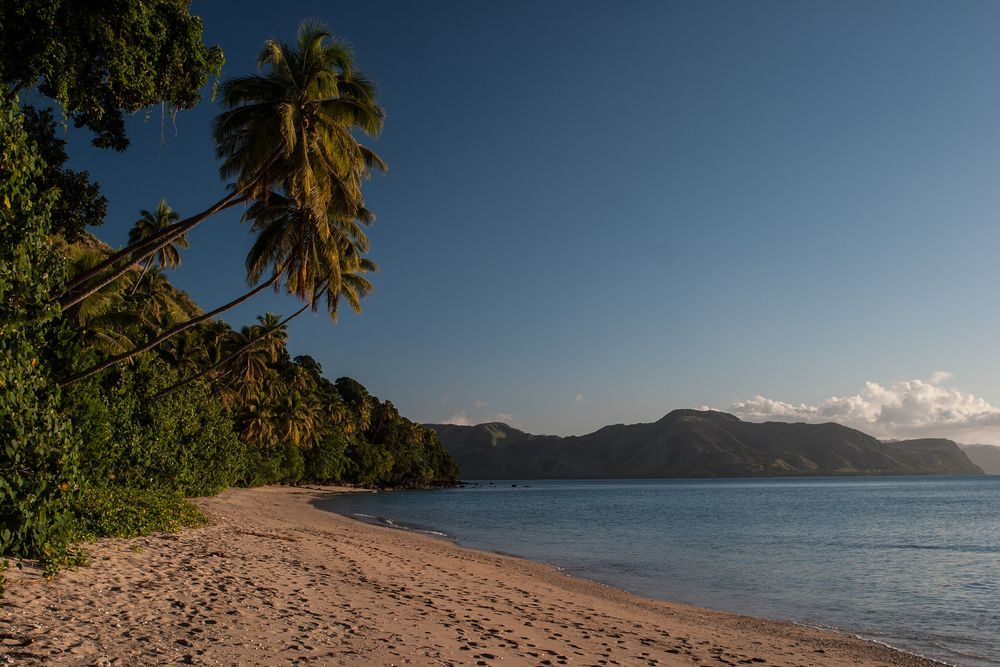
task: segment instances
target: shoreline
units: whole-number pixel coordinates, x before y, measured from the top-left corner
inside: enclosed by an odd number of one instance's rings
[[[10,571],[7,597],[0,602],[0,662],[23,664],[97,664],[154,662],[272,664],[310,661],[315,664],[444,665],[479,664],[618,664],[935,665],[941,663],[845,633],[645,598],[518,557],[468,549],[441,538],[406,530],[393,530],[313,506],[314,501],[338,493],[364,490],[336,487],[267,487],[259,489],[234,489],[196,502],[214,520],[210,526],[141,538],[105,540],[90,547],[92,565],[45,580],[28,568]]]
[[[867,636],[842,628],[812,624],[791,619],[781,619],[742,613],[713,607],[692,605],[660,598],[649,597],[624,588],[576,573],[571,573],[565,568],[554,563],[529,558],[500,550],[488,550],[462,545],[458,536],[427,528],[414,528],[387,516],[359,514],[346,514],[332,510],[322,509],[321,510],[365,525],[401,531],[405,533],[427,536],[432,539],[444,541],[458,548],[488,555],[496,555],[551,568],[554,574],[583,581],[628,595],[644,599],[724,614],[730,614],[767,622],[785,623],[804,628],[846,636],[865,642],[871,643],[933,664],[954,667],[954,664],[901,647],[893,645],[874,636]],[[353,488],[342,491],[336,491],[310,502],[315,508],[317,502],[346,492],[376,492],[359,488]],[[408,489],[379,489],[377,492],[388,492],[403,491]]]

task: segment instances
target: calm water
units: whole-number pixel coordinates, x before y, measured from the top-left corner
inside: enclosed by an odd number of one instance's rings
[[[554,564],[571,573],[644,595],[715,608],[842,629],[952,663],[967,665],[1000,664],[1000,476],[933,478],[849,478],[754,480],[533,481],[484,482],[462,489],[345,495],[320,502],[320,507],[348,515],[387,518],[404,527],[441,532],[464,546],[504,552]]]

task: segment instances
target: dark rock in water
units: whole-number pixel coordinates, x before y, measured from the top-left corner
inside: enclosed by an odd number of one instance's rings
[[[676,410],[654,423],[608,426],[588,435],[568,437],[531,435],[499,422],[473,426],[431,425],[467,479],[554,479],[801,476],[852,475],[951,475],[983,473],[954,442],[938,438],[885,443],[854,429],[833,423],[817,424],[772,422],[747,423],[730,414],[714,411]]]

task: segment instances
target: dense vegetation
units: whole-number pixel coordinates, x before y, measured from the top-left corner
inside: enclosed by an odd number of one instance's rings
[[[74,559],[72,539],[109,535],[126,536],[198,523],[198,513],[183,497],[216,493],[233,484],[344,482],[381,486],[421,486],[454,482],[458,470],[433,431],[411,422],[349,377],[331,381],[314,358],[290,355],[286,347],[288,321],[306,311],[324,311],[334,322],[344,302],[358,313],[372,286],[367,277],[375,270],[364,228],[375,220],[362,198],[362,183],[385,164],[355,137],[378,135],[384,116],[373,85],[357,70],[352,53],[318,24],[303,23],[295,45],[268,40],[259,60],[259,73],[222,80],[215,135],[221,178],[218,200],[184,219],[162,201],[139,213],[125,249],[112,250],[87,231],[101,225],[108,204],[88,173],[68,170],[66,148],[55,119],[60,114],[94,133],[95,146],[127,149],[123,114],[162,103],[172,111],[194,107],[206,82],[221,69],[222,53],[201,43],[201,21],[189,14],[186,0],[144,0],[100,5],[65,0],[4,4],[0,11],[2,97],[0,112],[0,557],[38,558],[51,569]],[[166,273],[179,267],[192,229],[238,203],[255,241],[246,260],[250,291],[206,312],[170,284]],[[217,316],[266,289],[282,291],[300,302],[289,315],[262,314],[256,323],[236,330]],[[26,89],[34,100],[50,98],[61,110],[31,108],[20,99]]]

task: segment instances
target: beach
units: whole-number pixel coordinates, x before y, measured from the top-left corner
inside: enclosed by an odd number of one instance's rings
[[[719,665],[928,665],[932,662],[845,634],[643,598],[589,581],[566,576],[550,566],[497,554],[469,550],[430,536],[360,522],[312,507],[313,501],[346,489],[266,487],[232,490],[196,502],[214,521],[210,526],[141,538],[108,540],[90,546],[91,565],[46,580],[30,568],[8,572],[8,593],[0,604],[0,662],[12,664],[200,664],[487,665],[504,664],[649,665],[696,664]]]

